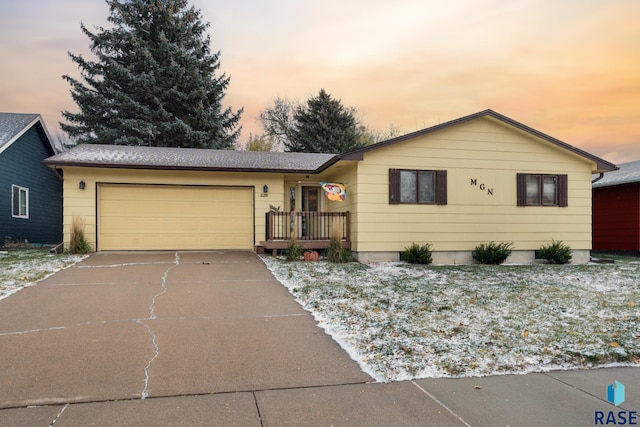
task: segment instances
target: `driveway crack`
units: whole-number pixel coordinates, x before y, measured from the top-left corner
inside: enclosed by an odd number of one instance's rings
[[[142,400],[146,399],[148,396],[149,370],[152,364],[157,358],[160,352],[155,334],[149,325],[139,319],[135,322],[143,326],[144,326],[147,332],[151,337],[154,354],[144,368],[144,380],[143,378],[144,386],[140,396]],[[164,273],[161,280],[162,291],[153,296],[152,301],[149,307],[149,318],[145,320],[153,320],[157,319],[155,312],[155,306],[157,298],[167,292],[168,290],[166,283],[169,272],[180,264],[179,252],[175,252],[175,258],[174,262]]]
[[[175,267],[179,266],[180,262],[179,254],[180,253],[176,252],[174,262],[164,273],[161,280],[161,283],[163,290],[159,293],[153,296],[152,301],[149,307],[149,319],[156,319],[155,309],[156,299],[160,296],[164,294],[168,291],[166,284],[168,273]]]
[[[59,412],[49,426],[50,427],[52,427],[58,420],[69,405],[69,403],[66,403]]]
[[[258,419],[260,423],[260,426],[264,426],[264,425],[261,412],[260,410],[260,406],[258,402],[258,401],[255,390],[252,393],[257,412]]]
[[[138,320],[137,323],[145,327],[146,331],[150,335],[152,339],[152,343],[154,350],[154,354],[148,362],[144,368],[144,380],[143,378],[144,385],[143,389],[141,393],[141,399],[143,400],[147,398],[148,394],[149,370],[151,365],[154,361],[159,355],[159,347],[157,343],[156,337],[154,333],[149,326],[144,323],[140,320]]]

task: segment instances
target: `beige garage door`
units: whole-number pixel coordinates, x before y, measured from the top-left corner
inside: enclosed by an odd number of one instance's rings
[[[98,250],[176,250],[219,249],[253,249],[253,188],[193,186],[136,185],[122,185],[100,184],[99,189],[98,200]]]

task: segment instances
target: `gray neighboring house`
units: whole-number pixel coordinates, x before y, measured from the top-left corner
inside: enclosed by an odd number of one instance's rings
[[[62,242],[62,178],[51,169],[43,165],[43,160],[59,152],[53,142],[41,116],[36,114],[0,113],[0,246],[15,243],[57,244]]]

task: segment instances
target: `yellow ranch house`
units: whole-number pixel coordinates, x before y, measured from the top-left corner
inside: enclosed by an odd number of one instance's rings
[[[591,175],[616,170],[615,165],[491,110],[487,110],[340,155],[97,145],[80,145],[43,161],[64,178],[64,242],[68,246],[73,218],[82,219],[87,237],[96,251],[145,250],[196,250],[233,249],[275,252],[286,247],[293,237],[306,248],[326,248],[331,235],[338,235],[359,262],[398,261],[400,252],[413,243],[432,245],[434,264],[472,263],[471,251],[480,243],[513,242],[513,251],[507,263],[534,263],[536,250],[555,239],[563,241],[573,249],[573,263],[588,263],[592,239]]]

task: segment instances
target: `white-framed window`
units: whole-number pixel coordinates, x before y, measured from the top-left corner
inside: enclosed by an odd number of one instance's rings
[[[22,187],[16,185],[12,185],[12,216],[17,218],[29,219],[29,192],[28,188]]]

